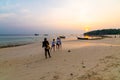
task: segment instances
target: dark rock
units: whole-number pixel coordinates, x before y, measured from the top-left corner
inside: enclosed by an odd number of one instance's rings
[[[71,50],[68,50],[68,52],[71,52]]]
[[[73,76],[73,73],[70,73],[71,76]]]

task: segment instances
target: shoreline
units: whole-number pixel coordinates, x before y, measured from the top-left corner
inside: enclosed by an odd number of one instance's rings
[[[4,45],[0,46],[0,49],[7,48],[17,47],[27,45],[35,43],[33,42],[29,43],[22,43],[12,44]]]

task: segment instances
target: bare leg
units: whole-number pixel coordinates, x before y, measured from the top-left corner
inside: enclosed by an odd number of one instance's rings
[[[55,46],[53,46],[53,51],[55,51]]]

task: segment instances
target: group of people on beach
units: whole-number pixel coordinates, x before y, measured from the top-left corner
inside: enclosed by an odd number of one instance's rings
[[[62,43],[60,38],[58,36],[56,40],[54,38],[51,44],[51,47],[48,40],[46,39],[48,38],[44,38],[44,41],[42,43],[42,47],[44,48],[45,52],[45,57],[47,60],[47,55],[48,55],[50,59],[51,57],[51,53],[50,55],[51,50],[55,51],[55,50],[60,48],[61,46],[62,48]]]

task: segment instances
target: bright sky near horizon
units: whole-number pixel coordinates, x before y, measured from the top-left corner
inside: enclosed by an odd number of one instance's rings
[[[120,0],[0,0],[0,34],[7,34],[12,33],[10,34],[17,33],[36,33],[59,32],[77,32],[86,31],[98,29],[111,28],[120,28]]]

